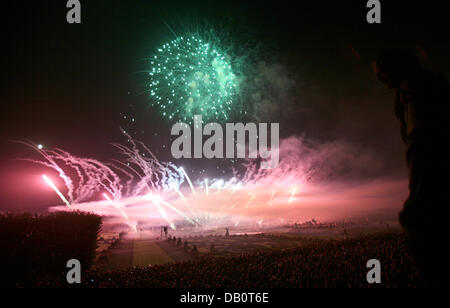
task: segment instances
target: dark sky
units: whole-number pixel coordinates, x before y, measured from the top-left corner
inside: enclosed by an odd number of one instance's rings
[[[66,23],[65,1],[10,1],[2,6],[2,48],[5,52],[2,57],[1,125],[0,136],[0,209],[37,210],[56,200],[52,194],[35,189],[35,176],[42,170],[14,159],[34,155],[23,147],[9,141],[29,139],[49,147],[61,147],[77,155],[106,160],[111,158],[111,142],[122,141],[119,126],[127,126],[124,116],[136,116],[137,124],[132,129],[139,133],[138,137],[164,159],[169,159],[169,126],[149,105],[148,98],[141,93],[143,80],[139,72],[147,68],[143,58],[148,57],[161,44],[173,38],[169,27],[178,33],[197,24],[227,25],[227,30],[236,34],[238,41],[255,41],[262,46],[261,60],[282,65],[291,79],[296,81],[296,87],[290,95],[296,106],[288,117],[280,119],[282,137],[304,134],[318,140],[344,139],[371,148],[385,163],[385,169],[397,176],[404,174],[403,149],[393,111],[393,94],[376,81],[369,66],[382,48],[409,47],[418,52],[424,65],[435,71],[441,71],[448,77],[450,73],[448,11],[442,8],[442,1],[429,1],[413,4],[409,1],[382,1],[382,24],[370,25],[366,22],[366,1],[297,1],[293,2],[277,1],[118,1],[82,1],[82,25],[70,25]],[[193,162],[189,167],[212,166],[217,162]]]

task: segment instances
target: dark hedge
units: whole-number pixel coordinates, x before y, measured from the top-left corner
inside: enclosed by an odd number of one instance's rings
[[[89,269],[94,259],[97,245],[97,239],[102,223],[100,215],[77,211],[75,212],[60,212],[42,215],[22,214],[6,214],[0,215],[0,261],[3,268],[2,274],[1,285],[8,285],[20,280],[22,276],[27,275],[56,274],[67,271],[66,264],[69,259],[79,259],[83,271]]]

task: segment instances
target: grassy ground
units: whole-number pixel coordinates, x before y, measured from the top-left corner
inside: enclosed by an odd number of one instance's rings
[[[98,257],[94,268],[98,268],[111,270],[124,269],[134,266],[144,266],[165,264],[175,262],[192,260],[192,257],[185,251],[170,244],[165,241],[159,241],[149,238],[145,239],[135,238],[126,238],[121,240],[117,246],[109,248],[104,254],[106,257],[102,259]]]
[[[149,240],[135,239],[137,240],[133,240],[133,244],[132,263],[133,266],[144,266],[160,264],[164,264],[174,262],[174,259],[169,256],[158,244],[159,243]]]

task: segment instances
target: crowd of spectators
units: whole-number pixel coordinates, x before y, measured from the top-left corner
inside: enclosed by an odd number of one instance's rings
[[[302,247],[281,251],[264,252],[231,257],[202,257],[194,261],[183,262],[145,267],[135,267],[128,270],[112,271],[97,270],[85,272],[80,287],[136,287],[203,288],[285,288],[320,287],[420,287],[421,283],[416,270],[406,250],[404,234],[392,232],[382,234],[368,235],[346,240],[307,239]],[[65,276],[36,277],[28,283],[33,286],[46,287],[69,286],[65,281]],[[381,264],[381,284],[368,284],[366,277],[368,270],[367,261],[371,259],[378,259]]]

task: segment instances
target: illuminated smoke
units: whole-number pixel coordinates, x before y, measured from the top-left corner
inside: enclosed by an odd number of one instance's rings
[[[355,171],[347,166],[356,168],[365,173],[365,166],[376,166],[375,156],[343,143],[311,144],[300,138],[285,139],[280,144],[280,163],[276,169],[260,169],[257,161],[246,161],[243,165],[244,173],[235,172],[232,178],[205,178],[194,185],[183,168],[171,163],[159,161],[146,145],[133,139],[125,133],[127,144],[113,144],[122,158],[105,163],[93,159],[77,157],[63,150],[40,149],[32,143],[25,143],[41,154],[44,160],[30,160],[56,171],[65,184],[68,198],[64,201],[65,208],[93,211],[102,215],[120,217],[133,231],[140,224],[166,224],[174,228],[185,223],[193,227],[220,226],[255,224],[259,221],[264,221],[264,226],[283,221],[298,220],[316,217],[327,219],[342,217],[355,210],[367,210],[371,208],[400,206],[407,191],[405,180],[374,178],[364,181],[355,177]],[[105,198],[112,207],[106,207],[100,200]],[[202,188],[205,193],[197,193]]]

